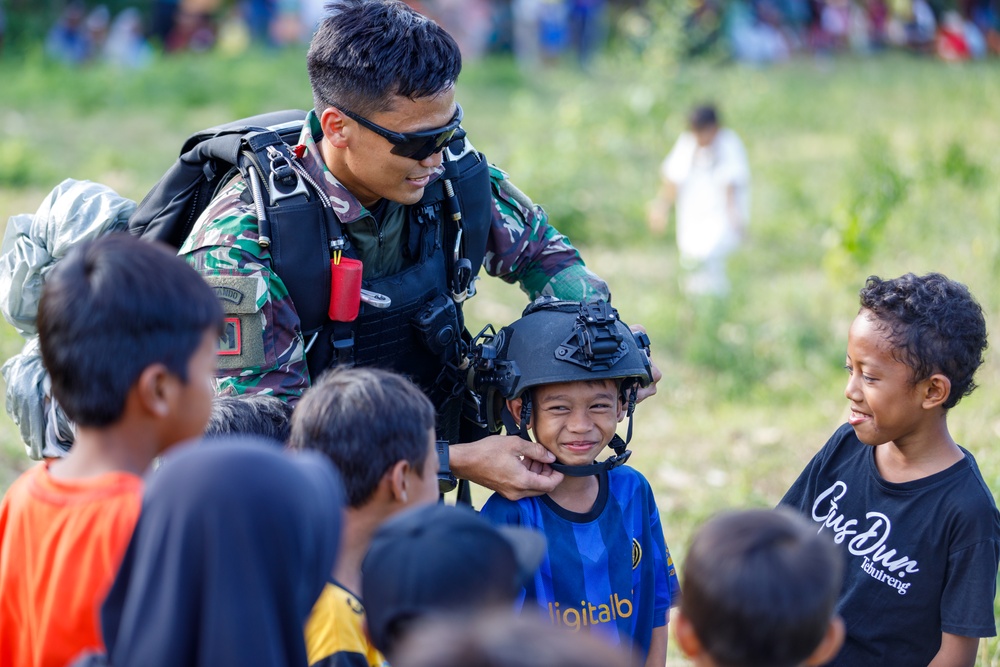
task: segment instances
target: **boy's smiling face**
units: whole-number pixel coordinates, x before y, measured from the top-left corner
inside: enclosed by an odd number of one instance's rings
[[[892,348],[878,319],[869,311],[862,310],[851,325],[848,336],[846,367],[850,375],[844,394],[852,406],[849,421],[861,441],[869,445],[879,445],[890,441],[898,444],[921,430],[928,413],[924,407],[925,381],[913,383],[913,368],[894,357]]]
[[[533,389],[530,425],[536,440],[556,456],[560,463],[577,466],[591,464],[614,436],[617,425],[624,415],[618,396],[618,386],[614,380],[597,381],[577,381],[542,385]],[[520,416],[521,400],[508,401],[508,406],[514,416]]]

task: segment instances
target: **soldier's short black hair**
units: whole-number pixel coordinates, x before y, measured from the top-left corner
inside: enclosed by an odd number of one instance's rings
[[[951,381],[951,392],[942,407],[949,409],[975,389],[974,374],[983,362],[983,355],[987,347],[987,331],[982,309],[966,286],[936,272],[920,276],[908,273],[898,278],[885,280],[871,275],[859,293],[861,309],[873,315],[893,347],[896,358],[912,368],[914,382],[919,382],[936,373],[944,374]]]
[[[696,533],[682,566],[681,612],[690,623],[701,645],[716,664],[738,667],[793,667],[802,663],[819,647],[834,616],[842,581],[843,558],[827,534],[819,534],[806,519],[785,507],[774,510],[761,509],[725,512],[710,519]]]
[[[220,395],[214,399],[210,418],[205,431],[205,437],[229,435],[255,435],[265,437],[283,444],[289,439],[292,408],[290,404],[273,395],[261,394]]]
[[[328,5],[329,16],[322,21],[312,40],[307,57],[307,65],[316,111],[321,112],[330,106],[346,109],[363,116],[390,110],[392,98],[397,95],[413,99],[435,96],[453,86],[461,70],[461,54],[455,41],[443,28],[398,0],[343,0]]]
[[[111,425],[122,417],[129,392],[145,368],[158,362],[186,383],[189,362],[208,331],[221,332],[223,313],[216,295],[203,278],[165,245],[139,240],[124,233],[114,233],[77,246],[57,263],[46,278],[39,306],[37,321],[42,360],[52,382],[52,394],[68,416],[76,425],[101,428]]]
[[[360,507],[370,499],[385,473],[399,461],[406,460],[421,476],[428,453],[428,439],[435,426],[435,411],[431,402],[416,385],[397,373],[376,368],[359,367],[347,369],[335,368],[323,374],[298,402],[293,413],[289,447],[293,449],[310,449],[324,453],[337,467],[344,481],[349,507]]]

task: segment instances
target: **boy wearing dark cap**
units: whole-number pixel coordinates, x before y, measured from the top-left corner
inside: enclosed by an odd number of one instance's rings
[[[374,645],[392,661],[395,650],[414,622],[436,614],[467,612],[507,606],[513,615],[513,605],[522,587],[533,575],[545,553],[545,537],[536,531],[509,527],[496,528],[466,507],[435,504],[408,510],[390,519],[376,532],[362,566],[362,588],[366,600],[368,633]]]

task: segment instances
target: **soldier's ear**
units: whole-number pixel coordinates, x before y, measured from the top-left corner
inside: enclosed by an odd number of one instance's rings
[[[330,106],[323,111],[320,116],[320,122],[324,137],[330,144],[338,148],[345,148],[348,143],[348,138],[350,133],[347,118],[340,110]]]

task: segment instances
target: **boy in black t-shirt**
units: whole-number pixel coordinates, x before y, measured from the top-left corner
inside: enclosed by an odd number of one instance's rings
[[[845,582],[838,606],[848,631],[844,647],[832,665],[894,665],[973,666],[980,637],[996,635],[993,607],[1000,550],[1000,515],[972,455],[953,440],[947,426],[947,411],[974,389],[973,377],[987,345],[983,312],[966,287],[939,274],[906,275],[890,281],[871,276],[860,293],[861,308],[848,333],[847,355],[849,418],[812,460],[782,500],[829,531],[846,556]]]

